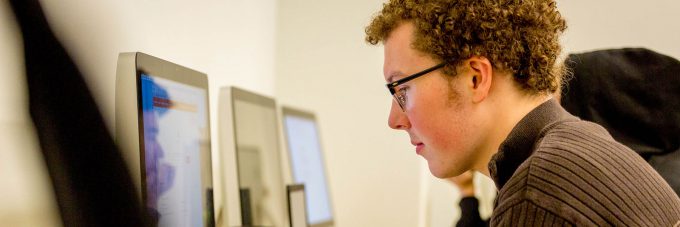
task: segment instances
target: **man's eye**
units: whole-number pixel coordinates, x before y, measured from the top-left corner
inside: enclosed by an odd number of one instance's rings
[[[399,101],[402,105],[403,104],[406,102],[406,95],[405,97],[402,93],[402,95],[398,96]]]
[[[406,92],[408,91],[408,87],[402,87],[397,90],[398,95],[397,97],[402,105],[405,104],[406,100]]]

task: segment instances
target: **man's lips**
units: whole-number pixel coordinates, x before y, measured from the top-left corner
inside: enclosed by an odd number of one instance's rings
[[[413,145],[416,146],[416,153],[419,154],[420,154],[422,149],[424,148],[424,144],[420,142],[412,142]]]

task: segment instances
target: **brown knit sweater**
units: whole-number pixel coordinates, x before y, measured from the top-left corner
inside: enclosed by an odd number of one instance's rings
[[[596,124],[578,119],[567,112],[553,99],[544,103],[525,116],[511,132],[489,164],[490,173],[499,190],[495,208],[491,220],[491,226],[565,226],[672,226],[680,222],[680,199],[660,176],[637,154],[625,146],[612,139],[605,129]]]

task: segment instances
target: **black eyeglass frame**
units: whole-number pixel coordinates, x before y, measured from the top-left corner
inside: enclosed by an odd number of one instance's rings
[[[447,62],[443,62],[434,66],[419,72],[390,83],[385,84],[388,90],[389,90],[391,94],[397,102],[402,110],[403,111],[405,111],[402,101],[400,101],[398,97],[395,96],[396,91],[395,88],[400,85],[417,78],[427,74],[433,71],[443,67],[449,63]]]

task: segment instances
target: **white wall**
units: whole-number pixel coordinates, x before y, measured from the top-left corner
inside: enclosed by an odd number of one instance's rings
[[[52,26],[82,70],[98,102],[107,123],[113,128],[115,104],[115,72],[118,53],[140,51],[209,74],[211,107],[216,105],[218,88],[227,85],[235,85],[269,95],[274,95],[274,49],[276,0],[251,1],[243,0],[191,2],[178,0],[160,1],[117,0],[95,1],[63,0],[44,0],[42,2]],[[214,123],[216,108],[212,108],[211,116]]]
[[[632,47],[643,47],[680,59],[680,13],[680,1],[674,0],[652,0],[648,1],[614,0],[589,1],[583,0],[558,0],[558,8],[567,21],[569,26],[562,39],[564,53],[580,52],[597,49]]]

